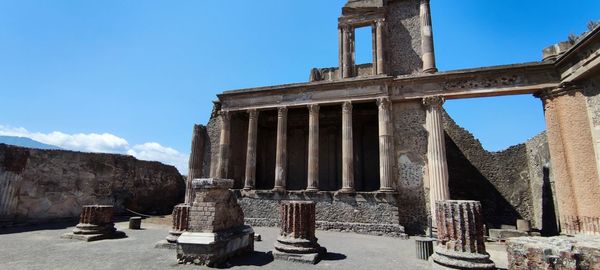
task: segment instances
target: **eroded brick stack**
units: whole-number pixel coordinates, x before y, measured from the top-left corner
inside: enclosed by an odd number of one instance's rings
[[[484,237],[483,219],[481,207],[481,203],[477,201],[456,201],[449,200],[436,202],[436,219],[438,234],[437,244],[434,255],[431,257],[435,266],[439,268],[460,269],[495,269],[495,266],[485,248]]]
[[[319,261],[321,255],[325,254],[326,250],[318,244],[315,235],[315,203],[307,201],[283,201],[280,206],[281,226],[280,234],[275,244],[275,249],[273,253],[275,259],[279,259],[313,264]]]
[[[191,184],[195,192],[194,200],[189,210],[189,221],[186,232],[182,233],[177,240],[177,258],[179,263],[192,263],[200,265],[219,266],[232,256],[254,252],[254,233],[251,227],[244,225],[244,216],[241,208],[238,204],[235,196],[230,189],[233,185],[233,180],[227,179],[214,179],[194,179]]]
[[[113,205],[87,205],[82,208],[79,221],[72,233],[68,233],[62,236],[64,238],[74,239],[88,241],[92,241],[104,239],[125,237],[125,233],[117,231],[112,220],[113,218]]]

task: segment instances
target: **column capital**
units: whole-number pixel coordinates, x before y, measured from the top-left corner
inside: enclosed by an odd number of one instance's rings
[[[534,96],[543,100],[556,98],[561,96],[568,95],[572,94],[578,91],[582,91],[583,87],[577,84],[576,84],[569,82],[565,82],[560,84],[557,88],[554,88],[544,89],[534,94]]]
[[[231,114],[232,113],[228,110],[222,110],[220,111],[219,112],[219,117],[220,115],[223,120],[230,120]]]
[[[429,96],[423,98],[423,105],[427,107],[441,107],[445,102],[445,97],[441,96]]]
[[[247,112],[249,116],[250,119],[255,119],[258,115],[259,111],[258,110],[253,108],[254,109],[248,109]]]
[[[389,97],[379,97],[381,98],[377,98],[376,102],[379,109],[389,109],[391,102]]]
[[[288,108],[284,106],[285,107],[278,107],[278,117],[283,117],[287,116]]]
[[[342,107],[343,114],[344,113],[352,112],[352,102],[350,101],[345,101],[347,102],[343,102]]]
[[[310,113],[319,113],[320,105],[318,104],[311,104],[307,105],[307,106]]]
[[[374,22],[375,26],[378,27],[383,27],[386,21],[385,22],[385,18],[379,18],[381,19],[376,19]]]

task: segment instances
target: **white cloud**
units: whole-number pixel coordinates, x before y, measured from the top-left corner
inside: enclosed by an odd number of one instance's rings
[[[166,164],[174,165],[182,173],[187,174],[188,156],[172,148],[163,146],[158,143],[154,142],[150,142],[139,145],[135,145],[127,151],[127,154],[137,157],[138,159],[154,161],[160,161]]]
[[[22,127],[17,128],[0,125],[0,135],[9,136],[26,137],[47,144],[54,145],[67,150],[88,152],[128,154],[142,160],[156,161],[175,166],[181,173],[186,174],[188,170],[187,165],[188,156],[172,148],[163,146],[155,142],[150,142],[130,147],[129,143],[123,138],[107,133],[99,134],[93,133],[85,134],[81,133],[75,134],[67,134],[62,132],[56,131],[48,133],[31,132]]]

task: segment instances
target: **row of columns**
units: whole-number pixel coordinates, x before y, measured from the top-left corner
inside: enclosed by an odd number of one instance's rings
[[[340,25],[338,30],[339,32],[339,60],[340,74],[342,78],[349,78],[355,76],[355,26],[349,25]],[[385,23],[384,19],[379,19],[372,22],[371,26],[372,30],[373,47],[373,74],[378,75],[385,74],[384,47],[384,39]]]
[[[422,100],[426,110],[426,128],[428,132],[428,149],[427,153],[428,161],[427,167],[430,190],[430,202],[433,214],[435,202],[449,199],[448,176],[442,115],[442,107],[444,99],[440,97],[427,97]],[[391,101],[386,97],[377,99],[378,113],[380,176],[380,192],[394,192],[394,144],[391,108]],[[352,114],[352,101],[347,101],[342,104],[342,185],[341,192],[354,192],[354,160]],[[308,104],[309,120],[307,191],[318,191],[319,181],[319,104]],[[286,190],[287,159],[287,107],[278,107],[277,128],[275,178],[274,191],[282,191]],[[251,109],[247,111],[249,115],[244,189],[250,190],[255,188],[257,144],[257,126],[259,111]],[[225,178],[229,159],[230,112],[221,110],[221,131],[219,157],[216,177]]]

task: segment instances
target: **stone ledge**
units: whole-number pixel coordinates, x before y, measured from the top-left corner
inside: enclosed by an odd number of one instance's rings
[[[283,191],[261,190],[250,190],[236,189],[235,191],[236,197],[241,198],[261,199],[272,200],[298,200],[321,201],[327,201],[366,202],[389,203],[396,204],[399,200],[400,194],[396,192],[381,192],[377,191],[371,192],[356,192],[348,193],[337,191],[307,191],[303,190],[295,191]]]
[[[323,230],[345,232],[351,232],[361,234],[396,237],[403,239],[408,239],[408,235],[406,234],[403,226],[397,224],[353,223],[334,222],[320,221],[316,221],[316,229]],[[275,219],[259,218],[245,218],[245,222],[251,226],[262,227],[279,227],[279,220]]]
[[[195,189],[230,189],[232,188],[234,184],[234,180],[230,179],[207,178],[200,178],[198,179],[193,179],[192,182],[192,188]]]

